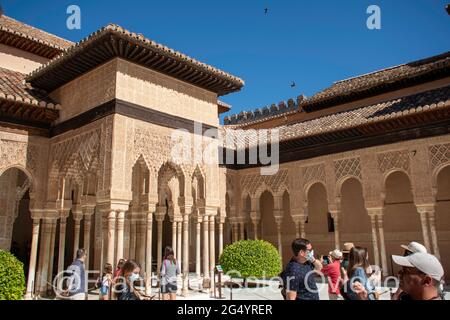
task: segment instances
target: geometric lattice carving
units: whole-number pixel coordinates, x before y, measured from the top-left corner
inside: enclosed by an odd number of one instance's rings
[[[313,182],[318,181],[323,182],[325,185],[326,181],[325,168],[324,164],[317,164],[319,165],[315,165],[302,168],[303,178],[303,185],[306,186]]]
[[[430,163],[433,170],[437,167],[441,165],[450,161],[450,144],[440,144],[438,145],[434,145],[429,147]]]
[[[276,194],[284,188],[286,188],[287,182],[288,170],[279,170],[277,174],[265,176],[257,174],[243,176],[241,183],[241,187],[243,191],[247,191],[250,195],[254,195],[260,186],[265,184],[267,186]]]
[[[402,169],[407,172],[409,172],[410,166],[410,160],[409,153],[406,149],[402,151],[398,151],[382,153],[377,155],[378,165],[379,169],[381,173],[385,173],[390,170],[395,169]]]
[[[338,160],[334,162],[335,172],[336,182],[340,180],[342,178],[348,176],[353,176],[362,179],[361,172],[360,158],[350,158],[350,159],[346,159]]]

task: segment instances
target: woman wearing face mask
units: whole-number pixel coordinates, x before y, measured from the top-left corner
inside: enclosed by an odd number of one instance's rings
[[[129,260],[125,262],[122,268],[122,272],[120,277],[118,278],[118,282],[116,286],[116,292],[118,300],[138,300],[138,296],[137,298],[134,287],[134,282],[140,279],[140,267],[138,263],[133,260]]]
[[[349,257],[349,263],[347,271],[349,281],[347,281],[345,290],[346,292],[346,298],[350,300],[361,300],[358,294],[363,288],[368,294],[368,300],[376,300],[376,294],[374,288],[370,282],[369,278],[370,274],[367,273],[372,271],[371,270],[368,260],[367,250],[364,248],[356,246],[351,249]]]

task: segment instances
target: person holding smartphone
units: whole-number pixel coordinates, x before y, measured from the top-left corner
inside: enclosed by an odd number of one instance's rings
[[[328,292],[330,300],[344,300],[340,293],[341,275],[341,260],[344,254],[340,250],[336,249],[331,251],[328,256],[322,256],[321,262],[323,266],[321,273],[328,278]]]

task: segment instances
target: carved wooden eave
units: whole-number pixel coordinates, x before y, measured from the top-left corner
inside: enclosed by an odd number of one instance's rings
[[[450,76],[450,51],[439,55],[389,68],[337,82],[330,87],[305,100],[302,107],[305,111],[310,112],[319,110],[381,94],[444,78]]]
[[[341,115],[333,115],[315,119],[294,125],[277,127],[280,131],[279,154],[279,162],[283,163],[312,158],[319,156],[408,140],[441,135],[450,133],[450,86],[421,93],[372,106],[365,107],[342,113]],[[259,164],[251,165],[238,165],[232,164],[227,166],[232,169],[241,169],[260,166]],[[250,140],[250,149],[255,148],[256,142]],[[246,159],[248,159],[249,148],[246,148]],[[371,110],[365,114],[364,110]]]
[[[109,24],[68,49],[68,50],[31,73],[26,80],[35,87],[51,91],[74,79],[80,75],[111,59],[118,57],[170,76],[216,93],[220,96],[240,90],[244,86],[244,81],[220,70],[195,60],[185,55],[145,38],[142,35],[130,32],[114,24]]]
[[[17,101],[0,98],[0,119],[1,121],[15,124],[23,126],[27,126],[45,129],[49,129],[52,122],[56,120],[59,116],[59,112],[57,109],[24,103],[17,102]]]
[[[3,15],[0,18],[0,44],[2,44],[20,49],[45,58],[51,59],[63,52],[73,43],[67,40],[63,39],[39,29],[33,27],[9,17]]]

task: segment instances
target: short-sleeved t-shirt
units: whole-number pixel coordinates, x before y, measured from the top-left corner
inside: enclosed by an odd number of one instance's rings
[[[297,291],[297,295],[296,300],[319,300],[319,296],[315,276],[314,267],[312,263],[308,262],[302,264],[292,259],[287,265],[283,273],[282,277],[287,291]]]

